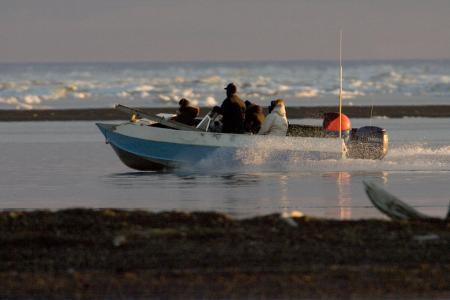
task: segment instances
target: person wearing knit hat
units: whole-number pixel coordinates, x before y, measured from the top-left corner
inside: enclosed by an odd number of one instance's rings
[[[177,114],[172,120],[191,126],[195,126],[195,119],[198,117],[200,110],[199,108],[193,105],[192,105],[190,101],[184,98],[182,98],[179,102],[179,108],[177,112]]]
[[[244,124],[245,120],[245,113],[246,107],[244,102],[237,94],[237,86],[233,83],[229,83],[225,88],[227,97],[223,102],[220,108],[215,110],[223,115],[222,120],[223,125],[222,130],[223,133],[245,133],[245,128]]]

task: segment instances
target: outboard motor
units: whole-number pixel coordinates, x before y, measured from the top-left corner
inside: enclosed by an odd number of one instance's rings
[[[381,159],[387,154],[388,148],[388,135],[385,129],[379,127],[371,126],[365,126],[358,129],[353,129],[351,135],[350,139],[347,145],[348,151],[348,157],[358,159]]]
[[[331,113],[324,113],[323,126],[313,126],[293,124],[289,124],[288,136],[301,137],[332,138],[339,138],[339,129],[341,129],[342,136],[347,148],[347,157],[357,159],[381,159],[387,154],[388,148],[388,135],[385,129],[373,126],[367,126],[359,128],[352,128],[350,120],[346,115],[333,112]]]

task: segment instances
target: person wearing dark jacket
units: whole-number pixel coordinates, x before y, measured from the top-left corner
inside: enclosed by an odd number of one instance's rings
[[[261,124],[263,123],[265,119],[265,114],[264,116],[263,109],[258,105],[254,104],[247,100],[248,101],[245,101],[246,108],[245,119],[245,130],[250,133],[257,134],[261,128]]]
[[[220,108],[216,108],[215,111],[222,114],[222,121],[223,125],[222,130],[223,133],[244,133],[245,131],[244,120],[245,122],[245,111],[246,109],[244,101],[240,99],[240,97],[236,95],[237,91],[237,87],[232,83],[229,83],[225,89],[227,94],[227,98],[223,102]]]
[[[197,107],[192,105],[190,101],[184,98],[182,98],[179,102],[179,108],[177,112],[177,114],[172,120],[188,125],[193,126],[197,125],[196,124],[195,120],[198,115],[199,115],[200,109]]]

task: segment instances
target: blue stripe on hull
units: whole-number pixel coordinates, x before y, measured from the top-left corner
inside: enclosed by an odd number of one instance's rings
[[[182,144],[162,142],[152,141],[131,137],[116,133],[105,128],[99,126],[109,143],[122,150],[166,166],[175,166],[196,163],[208,157],[220,149],[220,154],[228,156],[228,154],[230,159],[237,149],[231,148],[218,147],[210,146],[203,146]]]

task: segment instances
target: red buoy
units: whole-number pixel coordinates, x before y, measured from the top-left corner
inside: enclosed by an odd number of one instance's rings
[[[339,132],[340,123],[339,120],[339,113],[333,112],[329,113],[324,113],[323,128],[326,130],[331,131],[335,131]],[[344,114],[341,114],[341,130],[344,131],[351,130],[351,123],[350,119]]]

